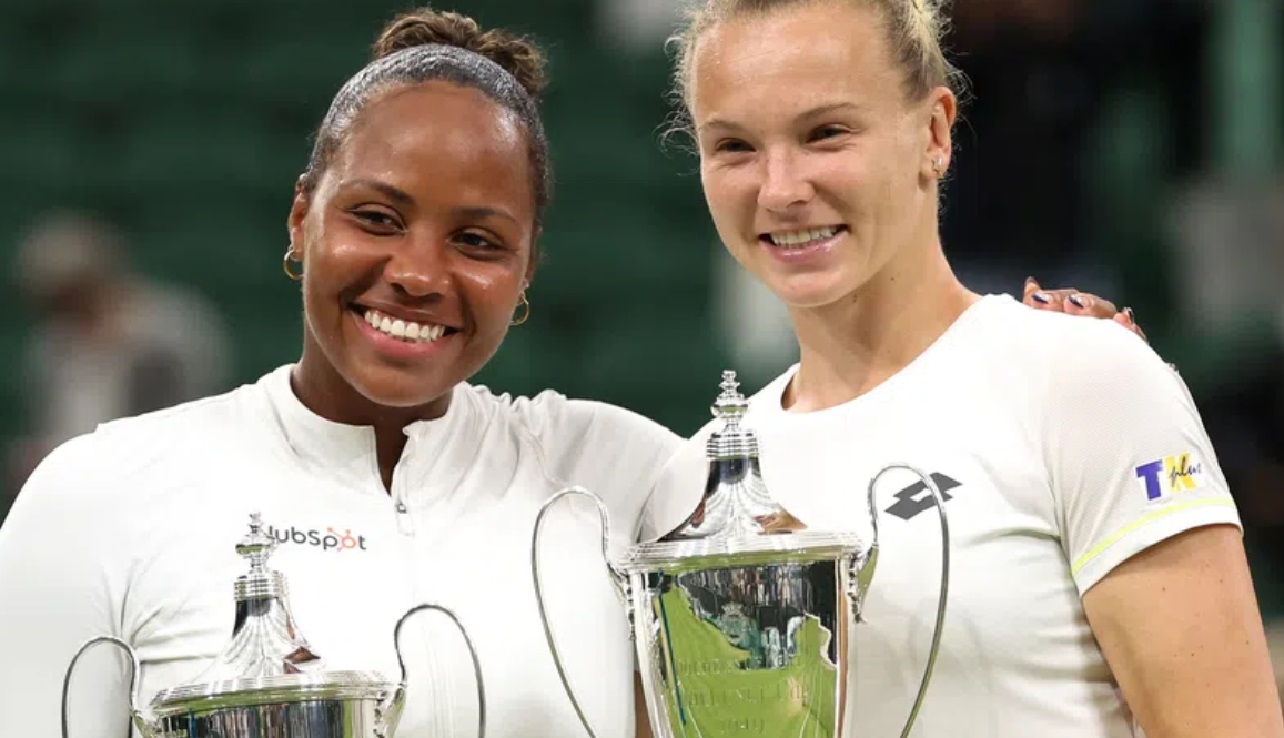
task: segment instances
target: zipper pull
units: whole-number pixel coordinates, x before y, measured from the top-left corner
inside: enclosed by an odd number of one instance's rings
[[[395,500],[394,504],[396,527],[399,533],[404,536],[415,536],[415,531],[414,517],[409,512],[408,507],[404,501],[400,500]]]

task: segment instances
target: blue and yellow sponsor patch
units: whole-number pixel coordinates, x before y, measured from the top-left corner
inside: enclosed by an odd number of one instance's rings
[[[1203,463],[1194,455],[1189,452],[1178,455],[1170,456],[1136,467],[1136,477],[1142,482],[1148,499],[1155,500],[1167,495],[1173,495],[1193,491],[1202,487],[1205,481],[1205,472]]]

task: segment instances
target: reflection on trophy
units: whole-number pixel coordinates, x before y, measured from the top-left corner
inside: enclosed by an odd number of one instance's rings
[[[436,604],[422,604],[408,610],[397,622],[392,635],[402,677],[395,683],[372,671],[324,671],[323,663],[298,630],[291,611],[284,576],[266,566],[277,542],[263,531],[258,513],[251,517],[250,534],[236,546],[237,553],[249,560],[250,570],[234,582],[235,612],[233,636],[212,665],[192,684],[158,692],[147,710],[140,706],[138,681],[139,661],[133,649],[122,640],[104,635],[86,642],[69,664],[62,691],[62,737],[68,738],[68,690],[77,660],[93,645],[106,642],[126,650],[131,664],[131,717],[144,738],[392,738],[404,708],[407,678],[400,647],[400,631],[407,618],[426,609],[441,612],[459,629],[472,656],[476,682],[479,714],[478,737],[484,738],[486,708],[480,665],[469,635],[453,612]]]
[[[715,738],[750,735],[799,738],[832,738],[849,734],[853,722],[846,703],[851,627],[864,621],[865,602],[875,571],[879,550],[876,487],[883,474],[897,468],[917,474],[931,493],[939,510],[942,535],[942,571],[937,616],[928,659],[901,738],[910,734],[924,699],[938,653],[949,581],[949,534],[941,492],[932,479],[912,467],[896,465],[885,468],[869,482],[867,494],[871,539],[867,545],[854,533],[811,531],[773,499],[761,475],[757,436],[741,422],[749,407],[731,372],[723,372],[722,391],[711,411],[723,424],[707,443],[708,473],[704,496],[684,524],[656,541],[633,547],[623,559],[606,565],[624,599],[635,642],[652,730],[657,738]],[[545,608],[539,561],[539,543],[545,513],[564,496],[583,495],[596,501],[603,526],[602,548],[606,557],[610,530],[606,507],[593,493],[572,486],[547,500],[536,519],[532,544],[532,572],[545,631],[562,684],[589,736],[596,737],[567,678]]]

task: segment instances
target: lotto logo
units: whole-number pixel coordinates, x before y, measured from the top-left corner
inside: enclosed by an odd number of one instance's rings
[[[1143,483],[1148,499],[1155,500],[1167,494],[1176,494],[1194,490],[1202,486],[1204,473],[1203,466],[1190,452],[1179,455],[1171,456],[1137,467],[1135,471],[1136,475]]]

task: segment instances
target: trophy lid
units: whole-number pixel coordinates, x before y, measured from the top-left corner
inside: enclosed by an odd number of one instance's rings
[[[286,581],[282,574],[268,567],[268,560],[277,547],[277,541],[264,531],[259,513],[251,515],[249,534],[236,545],[236,552],[248,561],[249,570],[234,582],[235,617],[233,635],[215,661],[191,684],[159,692],[151,703],[158,717],[198,708],[202,710],[331,698],[381,698],[393,686],[377,673],[360,671],[325,672],[322,661],[298,630],[289,605]]]
[[[655,542],[636,547],[630,554],[628,565],[644,566],[650,563],[675,562],[697,558],[734,556],[747,562],[763,555],[776,562],[783,555],[795,555],[804,561],[813,553],[827,556],[859,545],[859,538],[850,534],[811,531],[774,499],[761,475],[758,436],[744,421],[749,408],[748,400],[739,390],[736,372],[728,370],[722,373],[721,392],[710,409],[714,417],[722,421],[721,427],[711,434],[706,445],[708,472],[705,493],[693,512],[681,525]]]

